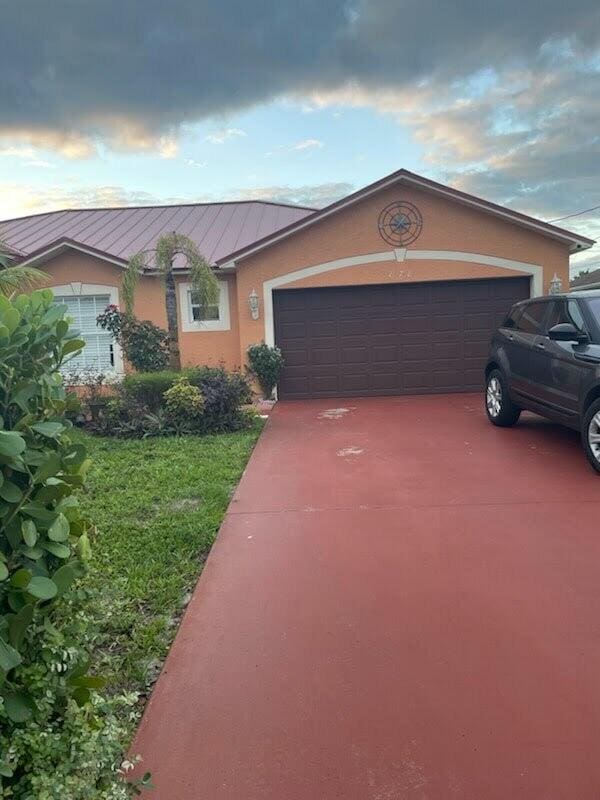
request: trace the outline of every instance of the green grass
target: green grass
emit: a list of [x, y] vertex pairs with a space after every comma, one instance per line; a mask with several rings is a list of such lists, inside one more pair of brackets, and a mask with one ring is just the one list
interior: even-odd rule
[[84, 510], [98, 528], [93, 543], [93, 561], [86, 583], [93, 590], [94, 602], [91, 611], [98, 629], [93, 658], [95, 669], [108, 675], [110, 692], [137, 691], [144, 697], [156, 678], [176, 631], [180, 617], [216, 535], [233, 492], [260, 432], [261, 425], [257, 422], [252, 430], [200, 437], [167, 438], [127, 441], [78, 434], [87, 446], [93, 461], [82, 502]]

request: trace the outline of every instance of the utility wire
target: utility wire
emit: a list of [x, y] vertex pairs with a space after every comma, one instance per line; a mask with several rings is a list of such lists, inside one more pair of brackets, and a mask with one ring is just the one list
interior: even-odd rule
[[547, 221], [550, 223], [555, 223], [560, 221], [578, 216], [600, 209], [600, 205], [576, 212], [559, 218], [554, 219]]

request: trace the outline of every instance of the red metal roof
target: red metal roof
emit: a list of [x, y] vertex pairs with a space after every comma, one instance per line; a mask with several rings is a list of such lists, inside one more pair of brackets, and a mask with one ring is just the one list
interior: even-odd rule
[[[204, 257], [212, 264], [231, 252], [247, 246], [313, 213], [314, 209], [262, 201], [242, 201], [201, 204], [67, 210], [44, 213], [0, 222], [0, 239], [26, 256], [39, 252], [52, 243], [67, 239], [113, 257], [126, 261], [139, 251], [152, 249], [160, 235], [174, 231], [187, 235], [195, 241]], [[151, 256], [147, 265], [153, 265]]]

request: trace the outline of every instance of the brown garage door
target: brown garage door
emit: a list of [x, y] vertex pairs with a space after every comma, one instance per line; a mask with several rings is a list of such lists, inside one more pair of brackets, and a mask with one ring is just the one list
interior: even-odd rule
[[279, 386], [279, 396], [287, 399], [335, 396], [386, 395], [476, 391], [482, 386], [482, 374], [491, 335], [513, 302], [529, 297], [529, 278], [496, 279], [328, 288], [279, 290], [274, 294], [275, 338], [284, 355], [285, 366]]

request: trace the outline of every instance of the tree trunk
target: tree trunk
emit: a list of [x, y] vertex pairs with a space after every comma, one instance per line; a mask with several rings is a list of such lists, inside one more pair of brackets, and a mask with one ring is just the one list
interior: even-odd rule
[[176, 287], [171, 263], [171, 266], [165, 276], [165, 300], [168, 332], [169, 336], [169, 356], [170, 368], [174, 370], [181, 370], [181, 365], [179, 339], [178, 312], [177, 308]]

